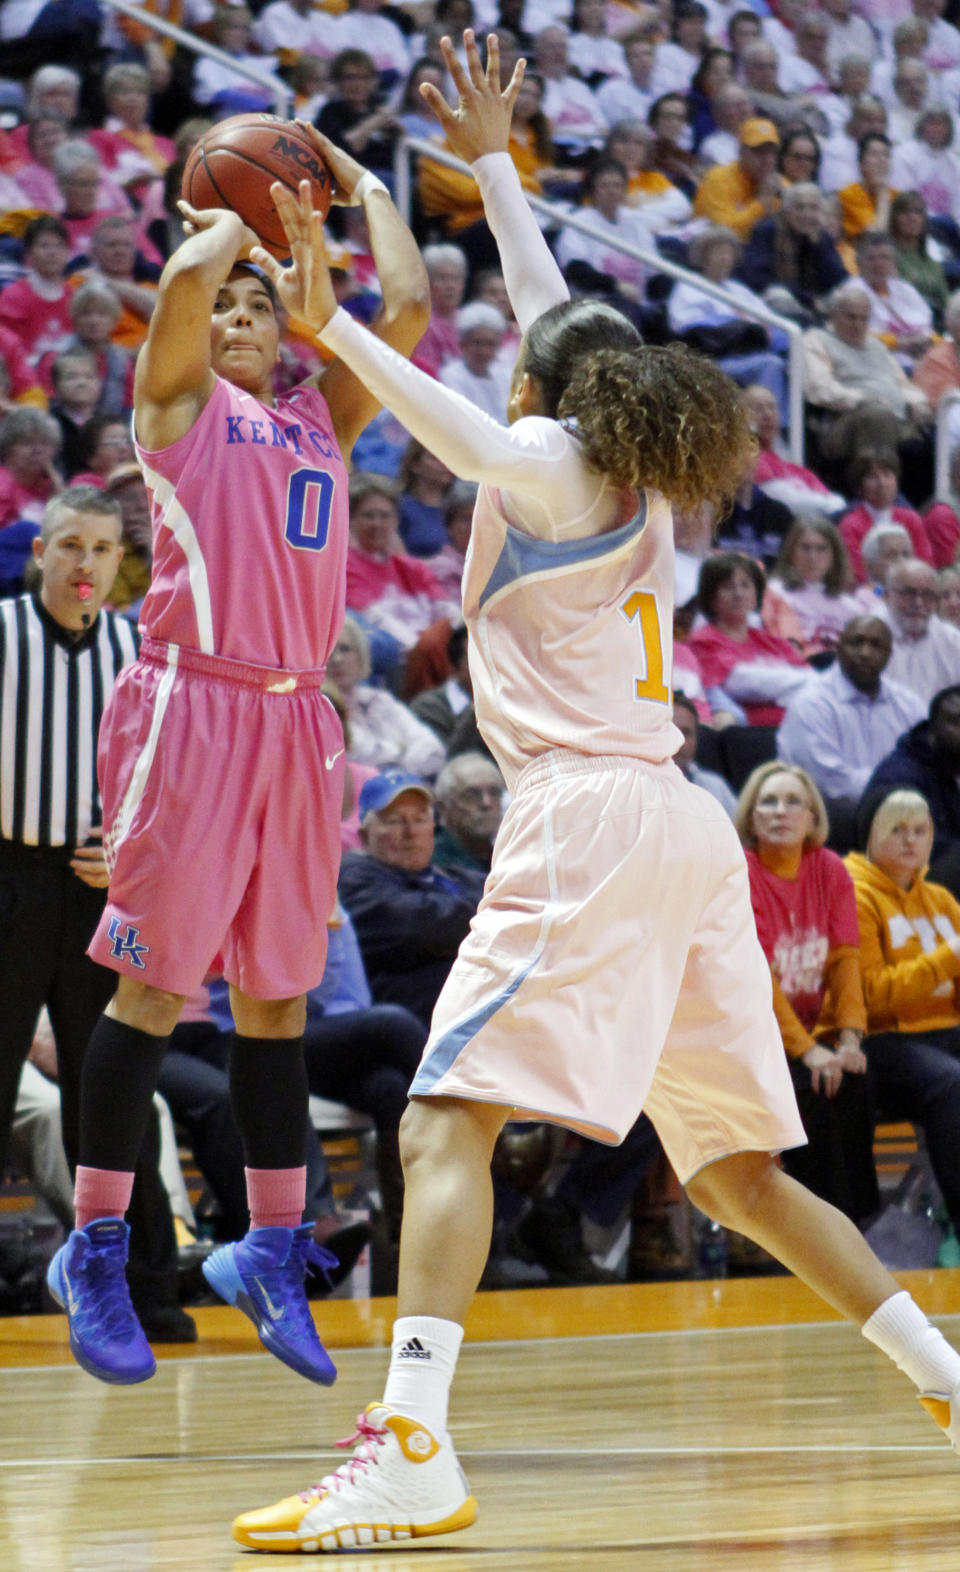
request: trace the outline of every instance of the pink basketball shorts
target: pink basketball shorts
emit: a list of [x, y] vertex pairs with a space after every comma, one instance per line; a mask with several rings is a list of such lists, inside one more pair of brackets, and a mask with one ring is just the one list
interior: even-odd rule
[[292, 998], [316, 985], [322, 976], [339, 866], [344, 742], [338, 717], [321, 690], [323, 672], [275, 672], [146, 641], [139, 662], [123, 671], [104, 715], [97, 754], [104, 813], [104, 844], [111, 875], [106, 908], [88, 951], [94, 961], [162, 990], [190, 995], [211, 971], [222, 971], [229, 982], [256, 999]]
[[749, 1149], [775, 1151], [806, 1143], [773, 1009], [770, 972], [756, 935], [743, 852], [729, 818], [708, 793], [687, 783], [675, 765], [553, 752], [524, 769], [502, 825], [483, 899], [434, 1011], [431, 1033], [410, 1094], [451, 1096], [510, 1105], [518, 1117], [556, 1121], [602, 1141], [620, 1142], [645, 1108], [681, 1181], [715, 1159]]

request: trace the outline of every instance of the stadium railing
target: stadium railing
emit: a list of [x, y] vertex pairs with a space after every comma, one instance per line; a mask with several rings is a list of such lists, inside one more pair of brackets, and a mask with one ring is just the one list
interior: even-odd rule
[[173, 39], [180, 45], [193, 53], [207, 57], [230, 67], [236, 74], [244, 77], [268, 90], [277, 113], [284, 117], [288, 116], [293, 92], [273, 77], [250, 66], [203, 39], [127, 0], [103, 0], [104, 4], [159, 33]]
[[950, 435], [949, 431], [950, 415], [953, 409], [960, 401], [960, 389], [945, 392], [938, 405], [936, 416], [935, 447], [935, 500], [949, 502], [951, 490], [950, 479]]

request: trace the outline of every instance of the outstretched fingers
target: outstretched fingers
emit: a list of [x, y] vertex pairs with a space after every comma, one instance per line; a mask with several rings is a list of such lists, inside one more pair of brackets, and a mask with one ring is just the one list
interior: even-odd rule
[[428, 83], [421, 83], [419, 89], [420, 95], [432, 111], [445, 133], [449, 136], [451, 129], [456, 123], [456, 115], [435, 85]]
[[[475, 33], [471, 28], [464, 31], [463, 38], [468, 70], [472, 84], [478, 92], [482, 92], [488, 84], [488, 74], [484, 72]], [[497, 76], [497, 85], [500, 83]]]
[[463, 35], [467, 69], [455, 54], [450, 37], [445, 35], [441, 42], [445, 62], [458, 94], [458, 104], [450, 106], [435, 86], [428, 84], [421, 85], [421, 95], [430, 106], [444, 130], [452, 151], [469, 163], [487, 153], [509, 150], [510, 124], [515, 100], [524, 76], [525, 61], [518, 61], [508, 87], [501, 90], [498, 40], [492, 33], [488, 39], [487, 66], [483, 68], [474, 32], [468, 29]]
[[526, 59], [521, 57], [516, 62], [511, 80], [507, 87], [502, 93], [502, 97], [512, 116], [513, 108], [525, 75], [526, 65]]
[[487, 49], [486, 84], [492, 92], [499, 93], [501, 85], [499, 50], [499, 39], [495, 33], [490, 33], [487, 39]]
[[280, 182], [274, 182], [269, 190], [288, 241], [293, 246], [310, 241], [313, 217], [321, 218], [313, 208], [310, 182], [304, 178], [299, 184], [296, 196]]
[[[454, 49], [453, 41], [447, 34], [441, 38], [440, 46], [448, 72], [460, 98], [464, 99], [469, 95], [470, 81], [462, 64]], [[465, 41], [473, 38], [472, 32], [468, 29], [464, 36]]]

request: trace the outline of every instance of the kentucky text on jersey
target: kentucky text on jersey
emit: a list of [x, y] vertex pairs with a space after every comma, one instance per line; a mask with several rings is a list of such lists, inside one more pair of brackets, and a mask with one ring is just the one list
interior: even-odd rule
[[315, 430], [305, 430], [300, 424], [288, 424], [282, 427], [272, 420], [254, 419], [241, 415], [228, 414], [226, 418], [227, 445], [250, 443], [255, 446], [270, 446], [278, 448], [290, 448], [300, 457], [318, 456], [328, 460], [339, 457], [334, 443], [325, 433]]

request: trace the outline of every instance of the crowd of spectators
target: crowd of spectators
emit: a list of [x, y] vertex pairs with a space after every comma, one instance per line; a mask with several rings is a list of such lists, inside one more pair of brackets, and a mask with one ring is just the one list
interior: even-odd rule
[[[741, 386], [758, 447], [728, 517], [677, 515], [675, 717], [685, 739], [679, 766], [738, 815], [766, 911], [781, 885], [839, 878], [829, 856], [872, 857], [858, 819], [878, 786], [921, 792], [932, 822], [933, 876], [960, 897], [957, 713], [960, 700], [960, 457], [950, 465], [950, 494], [934, 496], [934, 419], [944, 397], [960, 389], [960, 0], [524, 0], [249, 0], [145, 0], [146, 8], [223, 51], [207, 58], [98, 3], [0, 2], [0, 595], [29, 589], [30, 547], [49, 497], [75, 480], [101, 487], [121, 502], [126, 553], [107, 605], [134, 620], [150, 576], [149, 511], [129, 436], [134, 360], [147, 332], [161, 266], [183, 237], [176, 201], [187, 153], [214, 121], [274, 104], [278, 83], [292, 93], [292, 107], [392, 183], [398, 139], [444, 140], [417, 93], [422, 81], [450, 91], [439, 38], [496, 29], [505, 71], [522, 52], [530, 64], [516, 106], [510, 151], [526, 191], [553, 204], [544, 228], [573, 294], [603, 295], [656, 344], [678, 340], [717, 360]], [[354, 922], [374, 1006], [403, 1007], [423, 1025], [480, 893], [503, 787], [475, 724], [459, 595], [475, 496], [384, 412], [354, 449], [346, 623], [327, 672], [347, 741], [342, 899]], [[414, 357], [423, 368], [503, 421], [518, 333], [473, 178], [414, 153], [412, 222], [430, 275], [432, 318]], [[820, 980], [792, 1004], [801, 1035], [784, 1037], [814, 1145], [852, 1216], [867, 1217], [875, 1198], [862, 1150], [873, 1107], [852, 1037], [873, 1029], [852, 1004], [845, 952], [856, 949], [854, 897], [833, 898]], [[763, 804], [735, 800], [757, 763], [790, 776], [817, 824], [786, 861], [765, 852]], [[364, 322], [376, 313], [378, 286], [361, 210], [333, 212], [328, 250], [338, 300]], [[801, 331], [805, 462], [788, 453], [790, 325]], [[287, 322], [277, 384], [287, 388], [321, 364], [310, 333]], [[849, 1021], [818, 1016], [841, 972]], [[823, 1114], [823, 1086], [839, 1073], [852, 1087]], [[630, 1184], [639, 1183], [656, 1147], [644, 1130]], [[397, 773], [410, 784], [397, 805], [381, 785]], [[662, 271], [664, 259], [690, 270], [682, 282]], [[960, 456], [960, 400], [949, 428]]]

